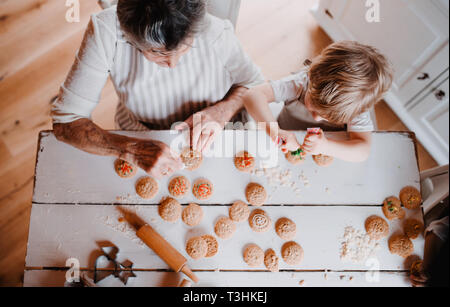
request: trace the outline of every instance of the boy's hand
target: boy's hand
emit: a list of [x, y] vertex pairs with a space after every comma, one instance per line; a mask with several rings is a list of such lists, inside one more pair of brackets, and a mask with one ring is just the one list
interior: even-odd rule
[[284, 130], [280, 129], [278, 132], [278, 138], [281, 138], [282, 142], [280, 143], [280, 147], [283, 152], [291, 151], [295, 151], [299, 149], [301, 146], [298, 142], [296, 137], [294, 133]]
[[305, 137], [304, 141], [303, 146], [304, 151], [308, 154], [315, 155], [321, 154], [325, 154], [327, 151], [328, 141], [323, 132], [322, 130], [320, 133], [316, 134], [309, 134]]

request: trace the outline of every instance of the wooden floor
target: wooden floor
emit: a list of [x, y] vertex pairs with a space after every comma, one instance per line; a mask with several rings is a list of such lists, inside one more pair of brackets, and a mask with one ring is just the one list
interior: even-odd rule
[[[81, 23], [69, 23], [65, 21], [66, 8], [62, 0], [0, 0], [0, 168], [0, 286], [20, 286], [22, 282], [30, 213], [36, 150], [38, 132], [52, 127], [49, 115], [51, 103], [58, 93], [59, 86], [64, 80], [74, 58], [90, 15], [100, 10], [95, 0], [81, 0]], [[279, 78], [299, 69], [303, 61], [314, 56], [331, 42], [325, 33], [320, 29], [308, 10], [317, 0], [244, 0], [242, 5], [237, 28], [237, 33], [246, 51], [262, 69], [267, 79]], [[94, 121], [106, 129], [114, 129], [113, 116], [117, 98], [111, 83], [109, 81], [103, 92], [101, 103], [93, 115]], [[376, 109], [379, 129], [399, 131], [407, 129], [385, 103], [380, 103]], [[437, 165], [423, 147], [419, 145], [419, 160], [421, 171]]]

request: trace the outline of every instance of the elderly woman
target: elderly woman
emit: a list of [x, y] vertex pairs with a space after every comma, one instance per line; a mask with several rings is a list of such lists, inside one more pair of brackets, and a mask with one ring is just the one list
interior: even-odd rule
[[135, 164], [155, 177], [169, 175], [182, 167], [181, 159], [172, 153], [167, 145], [155, 140], [132, 138], [107, 132], [93, 123], [89, 117], [99, 101], [101, 91], [110, 76], [120, 99], [115, 118], [117, 128], [123, 130], [146, 130], [171, 128], [174, 123], [185, 121], [195, 130], [191, 141], [194, 149], [203, 151], [211, 144], [217, 126], [222, 127], [243, 109], [242, 97], [246, 90], [264, 81], [260, 71], [243, 51], [234, 33], [233, 27], [229, 21], [221, 20], [206, 13], [204, 0], [120, 0], [117, 5], [92, 16], [79, 51], [69, 75], [61, 87], [60, 94], [52, 109], [54, 131], [57, 138], [80, 149], [94, 154], [114, 156]]

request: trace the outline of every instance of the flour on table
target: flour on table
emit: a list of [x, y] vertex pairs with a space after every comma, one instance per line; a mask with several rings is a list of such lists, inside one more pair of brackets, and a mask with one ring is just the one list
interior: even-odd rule
[[273, 187], [272, 189], [272, 193], [276, 192], [279, 187], [288, 188], [290, 189], [298, 195], [300, 195], [301, 190], [298, 188], [297, 183], [293, 178], [291, 169], [281, 169], [280, 166], [277, 166], [272, 168], [266, 168], [254, 169], [251, 173], [258, 177], [265, 177], [269, 185]]
[[346, 226], [344, 232], [342, 239], [340, 253], [340, 257], [342, 261], [350, 261], [356, 263], [360, 263], [364, 261], [369, 257], [374, 254], [379, 247], [379, 243], [375, 240], [371, 239], [369, 235], [362, 231], [354, 229], [352, 226]]

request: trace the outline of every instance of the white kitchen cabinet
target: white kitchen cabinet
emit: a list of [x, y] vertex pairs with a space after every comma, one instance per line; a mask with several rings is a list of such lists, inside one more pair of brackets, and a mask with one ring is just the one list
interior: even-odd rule
[[[448, 79], [449, 55], [448, 43], [449, 39], [449, 15], [448, 0], [321, 0], [312, 11], [319, 23], [333, 40], [354, 40], [377, 47], [381, 52], [387, 56], [394, 66], [395, 74], [393, 86], [385, 100], [407, 126], [416, 133], [417, 137], [435, 159], [441, 164], [448, 163], [449, 146], [448, 139], [448, 132], [442, 132], [448, 129], [448, 83], [446, 88], [440, 89], [447, 95], [447, 102], [441, 100], [435, 104], [436, 98], [432, 89], [444, 85], [439, 83]], [[378, 12], [379, 20], [374, 20], [366, 17], [372, 12]]]

